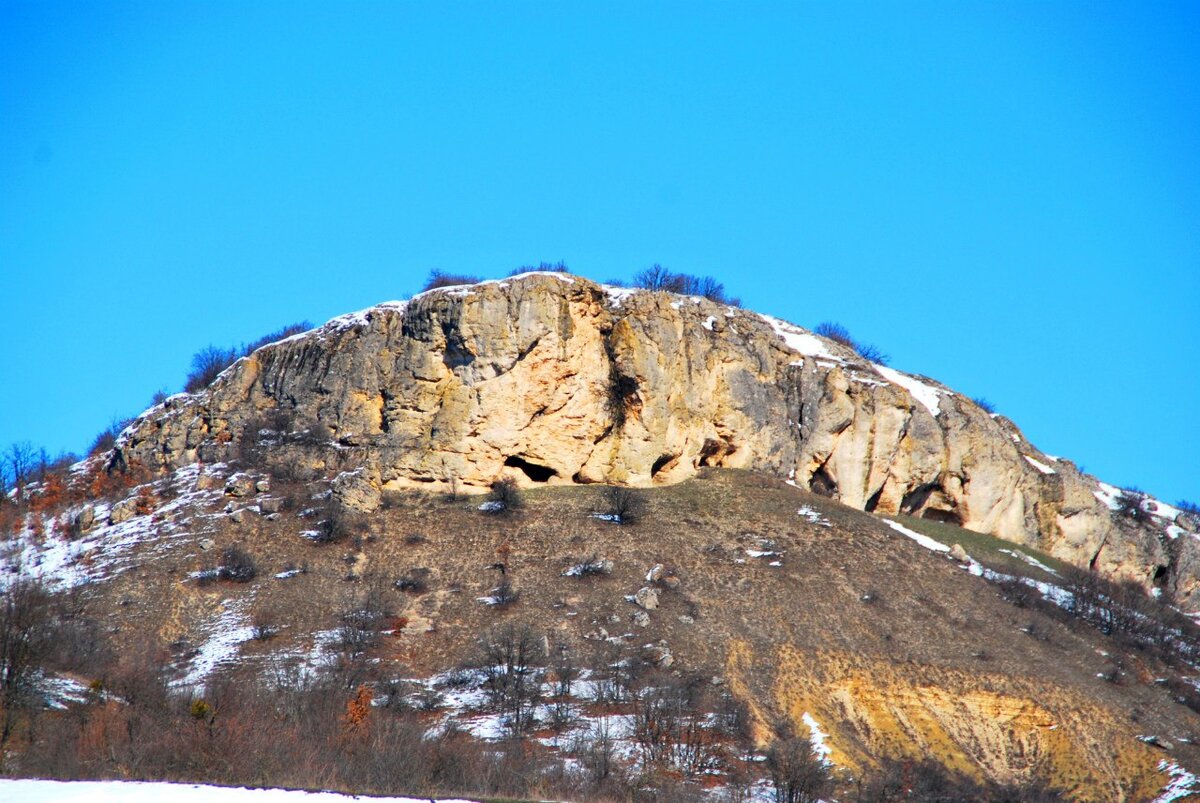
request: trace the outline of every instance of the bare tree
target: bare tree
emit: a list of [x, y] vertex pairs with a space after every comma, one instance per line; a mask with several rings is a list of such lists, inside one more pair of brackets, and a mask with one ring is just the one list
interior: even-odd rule
[[185, 392], [192, 393], [202, 390], [212, 383], [223, 371], [237, 360], [238, 354], [234, 349], [225, 349], [210, 345], [195, 354], [192, 359], [190, 372], [185, 382]]
[[0, 710], [0, 757], [11, 734], [19, 711], [30, 706], [36, 695], [36, 683], [40, 662], [50, 649], [52, 630], [48, 595], [38, 580], [20, 579], [6, 589], [0, 602]]
[[767, 751], [767, 767], [774, 787], [776, 803], [818, 803], [831, 788], [831, 778], [828, 768], [814, 752], [808, 740], [793, 735], [779, 740]]
[[35, 463], [36, 452], [32, 444], [27, 441], [12, 443], [5, 454], [5, 461], [8, 465], [10, 477], [19, 497], [27, 482], [31, 479]]
[[540, 698], [540, 674], [538, 670], [541, 648], [540, 640], [529, 624], [517, 625], [509, 624], [489, 631], [480, 641], [481, 661], [484, 678], [483, 687], [492, 703], [506, 715], [506, 726], [512, 736], [519, 737], [529, 730], [534, 721], [534, 713]]

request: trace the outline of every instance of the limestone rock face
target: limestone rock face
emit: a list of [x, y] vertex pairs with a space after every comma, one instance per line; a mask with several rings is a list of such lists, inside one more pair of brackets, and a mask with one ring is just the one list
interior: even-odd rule
[[1032, 447], [1012, 423], [934, 381], [866, 362], [848, 348], [778, 320], [694, 297], [609, 288], [565, 274], [529, 274], [507, 280], [437, 290], [335, 319], [319, 329], [265, 346], [228, 369], [205, 392], [174, 396], [144, 413], [118, 444], [112, 460], [160, 468], [235, 458], [265, 432], [272, 435], [271, 454], [295, 471], [344, 475], [334, 492], [359, 511], [377, 508], [382, 491], [402, 487], [482, 489], [506, 475], [524, 485], [604, 482], [643, 486], [680, 481], [711, 465], [767, 471], [861, 509], [937, 518], [1024, 544], [1114, 576], [1165, 585], [1185, 602], [1197, 594], [1200, 542], [1187, 536], [1195, 524], [1161, 506], [1144, 522], [1114, 514], [1113, 489]]

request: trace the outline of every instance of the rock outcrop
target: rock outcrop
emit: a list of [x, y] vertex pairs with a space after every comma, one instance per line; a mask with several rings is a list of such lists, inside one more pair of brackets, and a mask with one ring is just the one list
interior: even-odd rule
[[317, 329], [263, 347], [230, 367], [204, 392], [172, 397], [141, 415], [119, 440], [112, 460], [158, 468], [251, 455], [285, 461], [291, 471], [346, 473], [338, 491], [353, 508], [371, 510], [384, 490], [405, 486], [482, 488], [507, 475], [523, 484], [612, 483], [646, 486], [683, 480], [707, 466], [749, 468], [778, 475], [860, 509], [943, 520], [1031, 546], [1077, 565], [1167, 588], [1189, 604], [1197, 592], [1200, 557], [1194, 523], [1153, 499], [1134, 499], [1137, 515], [1121, 514], [1121, 492], [1032, 447], [1013, 424], [936, 382], [867, 362], [846, 347], [776, 319], [694, 297], [610, 288], [567, 274], [538, 274], [437, 290], [335, 319]]

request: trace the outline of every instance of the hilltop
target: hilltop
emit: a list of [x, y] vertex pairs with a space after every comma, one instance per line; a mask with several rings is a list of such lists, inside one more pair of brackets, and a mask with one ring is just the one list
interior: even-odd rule
[[[1196, 522], [1184, 511], [1108, 485], [1035, 448], [1012, 423], [935, 381], [872, 362], [844, 343], [706, 297], [609, 287], [561, 273], [534, 273], [494, 282], [445, 287], [342, 317], [252, 350], [199, 391], [165, 398], [128, 425], [110, 449], [20, 490], [4, 508], [9, 589], [37, 578], [57, 594], [47, 613], [72, 647], [43, 657], [24, 698], [8, 698], [23, 724], [9, 739], [7, 769], [76, 777], [144, 777], [331, 788], [380, 793], [455, 792], [579, 798], [767, 797], [785, 745], [812, 746], [838, 800], [1000, 798], [1003, 786], [1033, 799], [1053, 787], [1078, 800], [1168, 800], [1189, 790], [1197, 760], [1196, 631], [1184, 612], [1196, 607]], [[916, 778], [943, 793], [886, 797], [890, 782], [917, 787]], [[65, 713], [46, 713], [30, 700], [47, 700]]]

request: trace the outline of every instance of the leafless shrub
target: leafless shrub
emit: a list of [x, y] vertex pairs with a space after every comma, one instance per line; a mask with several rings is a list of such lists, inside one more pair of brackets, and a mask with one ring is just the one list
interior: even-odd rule
[[674, 768], [688, 777], [697, 777], [720, 766], [722, 753], [712, 731], [708, 728], [701, 683], [689, 683], [670, 677], [653, 676], [635, 690], [633, 700], [634, 736], [646, 764]]
[[611, 789], [615, 792], [626, 785], [625, 767], [618, 757], [616, 732], [607, 716], [600, 716], [592, 721], [587, 730], [576, 738], [572, 745], [571, 750], [583, 770], [584, 778], [588, 785], [598, 790]]
[[1018, 608], [1034, 608], [1041, 595], [1035, 588], [1024, 582], [1023, 578], [1015, 577], [1009, 577], [1000, 581], [997, 585], [1001, 597]]
[[479, 667], [483, 677], [483, 687], [491, 704], [505, 715], [505, 726], [512, 737], [520, 737], [533, 726], [535, 709], [540, 701], [541, 662], [543, 658], [540, 638], [529, 624], [508, 624], [488, 631], [478, 643]]
[[392, 614], [392, 610], [387, 601], [386, 586], [380, 583], [376, 577], [368, 576], [365, 581], [363, 590], [351, 596], [341, 613], [335, 644], [338, 652], [334, 675], [339, 686], [348, 690], [357, 688], [369, 674], [371, 667], [366, 660], [367, 654], [378, 642], [379, 634]]
[[889, 356], [873, 345], [859, 342], [852, 337], [847, 328], [836, 322], [825, 321], [817, 325], [814, 329], [814, 333], [827, 338], [852, 349], [867, 361], [883, 365], [887, 365], [890, 360]]
[[497, 608], [503, 608], [513, 604], [519, 599], [519, 591], [516, 590], [508, 578], [504, 577], [496, 587], [492, 589], [488, 596], [485, 599], [490, 606]]
[[17, 491], [18, 500], [25, 486], [32, 478], [33, 471], [36, 465], [36, 453], [32, 444], [27, 441], [11, 443], [4, 455], [4, 462], [11, 484]]
[[740, 300], [726, 295], [722, 284], [711, 277], [672, 272], [657, 263], [637, 273], [633, 277], [633, 286], [649, 290], [670, 292], [684, 295], [701, 296], [712, 301], [733, 306], [740, 306]]
[[415, 594], [424, 594], [428, 589], [428, 580], [431, 573], [428, 568], [418, 567], [409, 570], [395, 581], [394, 586], [398, 591]]
[[1200, 526], [1200, 505], [1189, 500], [1182, 499], [1176, 502], [1176, 506], [1184, 515], [1190, 525], [1194, 527]]
[[330, 496], [324, 508], [325, 517], [318, 524], [315, 536], [309, 537], [314, 543], [327, 544], [338, 542], [350, 538], [361, 536], [367, 527], [366, 517], [361, 513], [346, 507]]
[[515, 269], [508, 274], [510, 277], [532, 272], [554, 272], [563, 273], [568, 272], [568, 268], [565, 262], [561, 260], [555, 263], [541, 262], [536, 266], [530, 265], [524, 265]]
[[630, 410], [634, 409], [638, 403], [639, 386], [636, 378], [624, 373], [618, 368], [615, 360], [610, 360], [610, 370], [609, 381], [606, 388], [605, 406], [614, 425], [619, 428], [624, 425]]
[[568, 569], [563, 572], [563, 576], [583, 578], [587, 577], [609, 575], [612, 570], [612, 561], [604, 559], [594, 553], [570, 565]]
[[983, 397], [975, 397], [973, 400], [975, 404], [985, 412], [989, 414], [995, 413], [995, 406], [987, 399]]
[[775, 793], [776, 803], [818, 803], [832, 788], [832, 781], [828, 768], [814, 752], [809, 740], [797, 736], [789, 735], [777, 740], [767, 752], [767, 767]]
[[301, 321], [286, 326], [267, 334], [252, 342], [243, 345], [241, 350], [243, 355], [248, 355], [269, 344], [312, 329], [313, 325], [308, 321]]
[[561, 732], [575, 723], [575, 717], [571, 702], [574, 683], [580, 677], [580, 671], [574, 650], [564, 641], [557, 641], [551, 645], [547, 677], [550, 682], [552, 693], [550, 707], [551, 720], [550, 724], [553, 729]]
[[42, 661], [51, 648], [53, 630], [49, 596], [38, 580], [22, 578], [8, 586], [0, 597], [0, 755], [11, 736], [19, 713], [33, 705], [36, 697], [36, 681]]
[[223, 550], [220, 564], [217, 569], [217, 578], [224, 581], [243, 583], [253, 580], [257, 574], [257, 566], [251, 555], [243, 549], [235, 545], [232, 545]]
[[107, 427], [95, 436], [88, 450], [88, 455], [94, 455], [106, 452], [113, 448], [120, 433], [131, 423], [133, 419], [113, 419]]
[[636, 523], [644, 514], [646, 507], [646, 501], [644, 495], [639, 491], [628, 486], [606, 486], [604, 491], [605, 513], [615, 518], [616, 523], [624, 525]]
[[733, 740], [737, 745], [749, 745], [752, 739], [752, 717], [748, 703], [725, 689], [718, 695], [715, 711], [715, 723], [720, 732]]
[[494, 513], [503, 513], [515, 511], [523, 506], [523, 500], [521, 491], [515, 479], [508, 477], [503, 477], [492, 483], [489, 495], [489, 502], [494, 503], [487, 511]]
[[428, 278], [421, 291], [422, 292], [444, 287], [478, 284], [482, 279], [477, 276], [462, 274], [454, 274], [434, 268], [430, 273]]
[[1146, 511], [1144, 504], [1147, 495], [1136, 487], [1130, 487], [1121, 490], [1114, 500], [1117, 507], [1114, 511], [1118, 515], [1126, 517], [1133, 521], [1140, 523], [1150, 522], [1152, 518], [1150, 513]]
[[252, 619], [252, 635], [255, 640], [260, 641], [266, 641], [278, 635], [279, 629], [277, 617], [274, 611], [265, 608], [256, 611]]
[[221, 348], [209, 345], [193, 355], [190, 371], [185, 381], [184, 390], [188, 393], [193, 393], [208, 387], [222, 372], [236, 361], [239, 355], [235, 350]]

